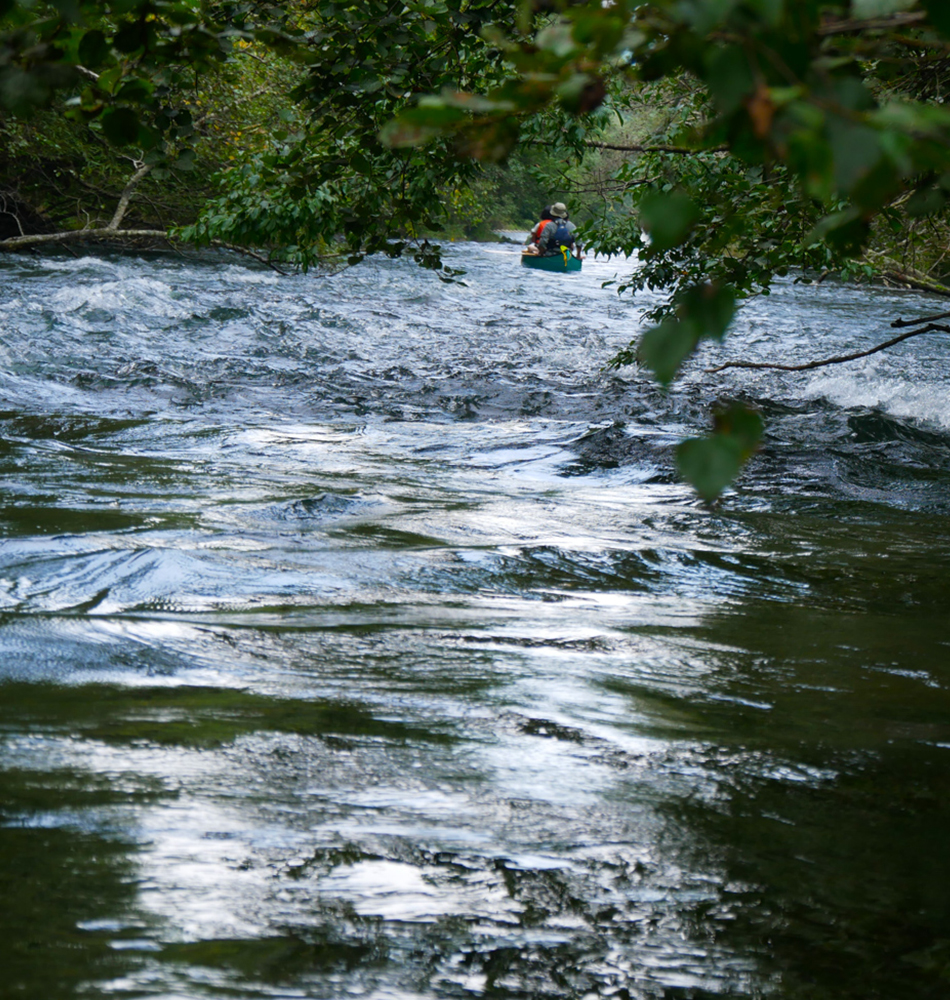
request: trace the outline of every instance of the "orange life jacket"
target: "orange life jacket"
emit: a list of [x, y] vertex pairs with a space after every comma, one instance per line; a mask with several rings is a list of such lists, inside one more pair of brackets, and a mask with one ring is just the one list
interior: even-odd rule
[[542, 232], [544, 228], [550, 220], [546, 219], [543, 219], [537, 223], [531, 233], [531, 242], [536, 245], [538, 244]]

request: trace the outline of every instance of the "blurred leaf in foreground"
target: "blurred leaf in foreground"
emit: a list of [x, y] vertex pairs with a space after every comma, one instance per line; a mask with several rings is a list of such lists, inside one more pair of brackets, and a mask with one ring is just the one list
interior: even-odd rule
[[763, 424], [759, 413], [743, 404], [733, 403], [714, 412], [714, 429], [712, 435], [684, 440], [676, 449], [677, 464], [683, 476], [707, 502], [712, 502], [733, 481], [749, 458], [757, 451], [762, 438]]

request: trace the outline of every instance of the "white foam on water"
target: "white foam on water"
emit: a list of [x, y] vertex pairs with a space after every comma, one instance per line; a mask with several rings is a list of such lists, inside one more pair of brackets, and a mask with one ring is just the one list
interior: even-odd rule
[[222, 277], [226, 279], [229, 283], [244, 284], [276, 285], [282, 278], [275, 273], [250, 270], [244, 265], [227, 265], [221, 272]]
[[814, 377], [803, 392], [806, 398], [816, 399], [823, 398], [843, 408], [863, 407], [880, 409], [896, 417], [932, 424], [943, 429], [950, 429], [950, 392], [947, 387], [905, 378], [882, 377], [876, 373], [843, 372], [834, 374], [825, 374]]
[[71, 313], [83, 309], [98, 309], [113, 312], [144, 312], [153, 317], [172, 318], [186, 318], [191, 316], [191, 308], [174, 299], [171, 286], [165, 282], [150, 278], [130, 277], [118, 280], [75, 285], [58, 289], [51, 294], [45, 305], [59, 313]]

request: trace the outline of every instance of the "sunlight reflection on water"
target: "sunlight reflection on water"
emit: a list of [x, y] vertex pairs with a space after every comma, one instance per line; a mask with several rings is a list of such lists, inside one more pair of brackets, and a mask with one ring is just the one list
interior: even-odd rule
[[[591, 260], [571, 281], [519, 269], [515, 247], [454, 247], [469, 266], [465, 285], [443, 286], [403, 262], [375, 261], [332, 279], [278, 277], [220, 261], [163, 258], [0, 261], [2, 480], [0, 571], [0, 856], [15, 861], [18, 882], [5, 882], [0, 964], [19, 995], [214, 996], [638, 998], [935, 996], [946, 953], [947, 665], [944, 626], [950, 549], [945, 344], [823, 376], [704, 375], [705, 352], [665, 397], [637, 372], [604, 370], [652, 298], [626, 304], [601, 286], [618, 264]], [[787, 284], [747, 309], [726, 349], [733, 356], [769, 357], [871, 342], [893, 312], [930, 307], [887, 291]], [[670, 455], [676, 439], [707, 427], [706, 403], [721, 390], [763, 402], [770, 437], [737, 488], [709, 511], [677, 480]]]

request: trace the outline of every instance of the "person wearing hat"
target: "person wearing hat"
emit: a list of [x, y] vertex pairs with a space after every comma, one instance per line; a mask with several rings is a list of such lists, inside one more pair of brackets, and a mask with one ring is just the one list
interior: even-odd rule
[[539, 253], [544, 256], [549, 256], [561, 253], [561, 247], [565, 246], [575, 254], [579, 254], [581, 248], [575, 239], [574, 234], [576, 227], [568, 218], [568, 212], [564, 203], [557, 202], [550, 207], [551, 221], [547, 222], [541, 231], [537, 241]]

